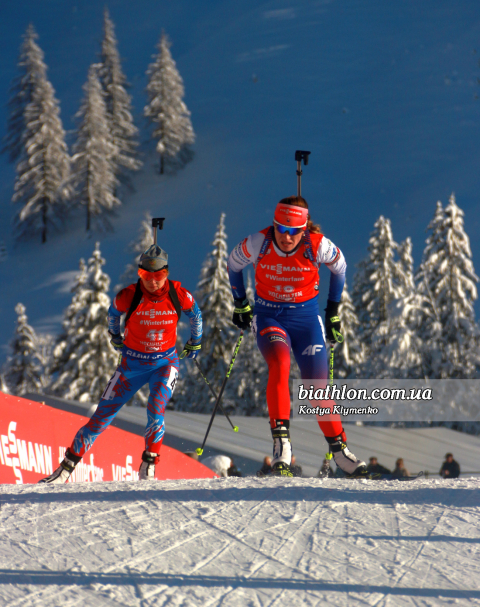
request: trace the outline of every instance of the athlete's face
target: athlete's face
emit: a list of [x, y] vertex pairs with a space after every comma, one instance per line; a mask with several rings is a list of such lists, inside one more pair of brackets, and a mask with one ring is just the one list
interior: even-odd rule
[[143, 285], [148, 292], [153, 293], [157, 291], [163, 287], [167, 279], [167, 274], [165, 271], [165, 276], [159, 279], [155, 279], [147, 280], [142, 277], [141, 280], [143, 284]]
[[275, 223], [274, 224], [275, 238], [277, 243], [282, 251], [288, 253], [292, 251], [300, 242], [303, 236], [304, 232], [302, 230], [300, 233], [293, 235], [287, 233], [281, 234], [278, 229]]

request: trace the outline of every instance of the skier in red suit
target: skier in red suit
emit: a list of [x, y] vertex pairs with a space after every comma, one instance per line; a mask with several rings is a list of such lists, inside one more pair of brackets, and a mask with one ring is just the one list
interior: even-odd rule
[[[181, 286], [180, 282], [168, 280], [168, 255], [158, 246], [152, 245], [140, 258], [138, 283], [130, 285], [118, 293], [109, 309], [108, 320], [111, 343], [120, 353], [119, 365], [106, 387], [96, 410], [89, 422], [78, 431], [62, 462], [54, 473], [40, 482], [49, 483], [65, 483], [78, 463], [101, 433], [107, 428], [122, 406], [145, 384], [149, 382], [150, 392], [147, 408], [147, 425], [145, 431], [145, 446], [139, 471], [140, 480], [155, 479], [155, 466], [160, 458], [160, 450], [164, 435], [164, 414], [167, 403], [171, 397], [177, 380], [179, 359], [176, 350], [177, 324], [181, 309], [190, 320], [191, 337], [185, 345], [181, 357], [195, 358], [201, 349], [202, 327], [201, 313], [190, 292]], [[123, 338], [120, 332], [120, 317], [127, 313]]]
[[[316, 387], [326, 387], [328, 373], [326, 341], [334, 343], [340, 330], [338, 308], [345, 280], [346, 263], [341, 250], [322, 234], [319, 227], [311, 222], [307, 202], [301, 197], [293, 196], [279, 201], [275, 211], [273, 225], [249, 236], [236, 246], [229, 256], [228, 267], [235, 307], [233, 323], [244, 330], [252, 326], [260, 350], [268, 365], [267, 401], [273, 440], [272, 474], [292, 476], [291, 465], [289, 370], [290, 366], [290, 351], [292, 349], [303, 379], [319, 380]], [[367, 474], [365, 463], [357, 458], [348, 448], [340, 416], [331, 414], [317, 418], [337, 466], [350, 476], [362, 476]], [[322, 263], [330, 269], [331, 274], [324, 329], [318, 306], [319, 268]], [[255, 267], [255, 304], [254, 313], [246, 296], [242, 270], [251, 262]], [[332, 407], [333, 401], [324, 401], [321, 408]]]

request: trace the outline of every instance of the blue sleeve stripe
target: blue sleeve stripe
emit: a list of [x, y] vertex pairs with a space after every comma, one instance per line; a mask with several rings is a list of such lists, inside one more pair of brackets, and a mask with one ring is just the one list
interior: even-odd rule
[[330, 278], [329, 290], [328, 299], [335, 302], [340, 302], [345, 282], [346, 274], [335, 274], [331, 273]]
[[231, 286], [232, 290], [232, 294], [234, 299], [246, 299], [246, 292], [244, 282], [243, 271], [235, 272], [228, 267], [228, 273]]
[[194, 304], [188, 311], [184, 311], [185, 315], [189, 318], [190, 322], [191, 332], [191, 338], [193, 341], [200, 342], [202, 338], [203, 330], [203, 324], [201, 312], [196, 302]]
[[116, 335], [120, 333], [120, 318], [123, 313], [118, 311], [112, 304], [109, 308], [108, 313], [108, 328], [109, 332]]

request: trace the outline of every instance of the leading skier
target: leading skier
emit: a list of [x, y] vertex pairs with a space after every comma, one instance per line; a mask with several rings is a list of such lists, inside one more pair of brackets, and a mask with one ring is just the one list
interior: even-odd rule
[[[147, 408], [147, 425], [145, 431], [145, 446], [139, 471], [139, 480], [149, 480], [155, 478], [155, 466], [160, 460], [160, 450], [164, 435], [164, 414], [167, 403], [171, 397], [177, 380], [179, 360], [176, 349], [177, 325], [181, 308], [190, 321], [191, 336], [185, 345], [180, 357], [196, 358], [201, 348], [202, 328], [201, 312], [189, 291], [182, 287], [180, 282], [168, 280], [168, 254], [155, 243], [141, 255], [138, 271], [139, 281], [125, 288], [118, 293], [109, 309], [108, 322], [112, 345], [120, 352], [119, 364], [103, 393], [97, 409], [87, 424], [78, 431], [61, 464], [51, 475], [39, 482], [44, 483], [65, 483], [85, 453], [90, 449], [97, 438], [109, 425], [123, 405], [148, 381], [150, 390]], [[120, 332], [120, 317], [127, 312], [123, 339]]]
[[[233, 249], [228, 259], [228, 269], [235, 307], [232, 322], [243, 331], [252, 326], [260, 350], [268, 366], [267, 402], [273, 441], [272, 475], [293, 476], [291, 465], [289, 370], [290, 366], [290, 349], [292, 349], [303, 379], [327, 380], [328, 372], [325, 332], [318, 306], [319, 268], [323, 262], [331, 271], [325, 323], [327, 341], [334, 343], [336, 332], [340, 332], [338, 308], [345, 281], [346, 262], [340, 249], [321, 233], [320, 228], [311, 221], [306, 200], [300, 196], [292, 196], [282, 200], [277, 204], [272, 225], [246, 238]], [[327, 419], [317, 417], [318, 423], [328, 443], [336, 465], [350, 476], [367, 476], [366, 464], [348, 450], [346, 435], [339, 415], [330, 414]], [[255, 297], [254, 312], [247, 298], [242, 271], [251, 262], [255, 267]], [[321, 403], [324, 408], [329, 403]]]

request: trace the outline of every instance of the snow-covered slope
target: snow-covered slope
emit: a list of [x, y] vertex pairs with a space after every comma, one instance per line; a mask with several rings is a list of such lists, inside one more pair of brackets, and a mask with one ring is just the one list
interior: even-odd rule
[[[115, 232], [99, 238], [114, 285], [130, 257], [124, 247], [134, 237], [145, 210], [168, 217], [160, 243], [170, 253], [172, 274], [193, 289], [221, 212], [225, 210], [230, 246], [269, 223], [276, 201], [296, 191], [294, 149], [311, 149], [311, 162], [304, 172], [303, 191], [312, 206], [312, 215], [346, 254], [350, 284], [355, 264], [366, 253], [369, 232], [380, 213], [391, 219], [396, 241], [411, 235], [416, 266], [424, 246], [424, 231], [435, 210], [436, 199], [445, 202], [453, 189], [464, 212], [477, 270], [480, 265], [478, 195], [479, 136], [478, 65], [477, 45], [480, 39], [480, 5], [469, 0], [406, 0], [402, 3], [328, 0], [246, 0], [239, 2], [183, 0], [159, 5], [155, 0], [113, 0], [107, 4], [114, 23], [143, 141], [148, 137], [141, 114], [145, 101], [145, 72], [163, 27], [171, 35], [173, 54], [185, 83], [187, 102], [197, 136], [194, 161], [174, 177], [155, 175], [157, 161], [143, 145], [145, 168], [135, 179], [136, 193], [123, 193], [123, 206], [114, 224]], [[0, 123], [5, 124], [8, 89], [15, 72], [21, 37], [30, 21], [35, 25], [68, 131], [73, 129], [89, 64], [99, 59], [103, 4], [90, 0], [75, 2], [21, 0], [4, 4], [0, 26]], [[22, 301], [36, 330], [58, 330], [63, 310], [69, 302], [68, 279], [78, 266], [78, 258], [90, 256], [95, 242], [85, 240], [83, 220], [43, 247], [37, 241], [13, 248], [10, 225], [14, 170], [3, 155], [0, 159], [0, 239], [6, 242], [10, 258], [0, 265], [0, 346], [4, 347], [11, 335], [15, 304]]]
[[165, 605], [242, 607], [249, 606], [396, 606], [480, 605], [480, 508], [478, 500], [480, 481], [469, 479], [450, 481], [383, 482], [292, 479], [229, 479], [213, 480], [86, 484], [50, 487], [0, 486], [0, 601], [2, 605], [27, 607], [36, 605], [87, 606], [124, 605], [144, 607]]

